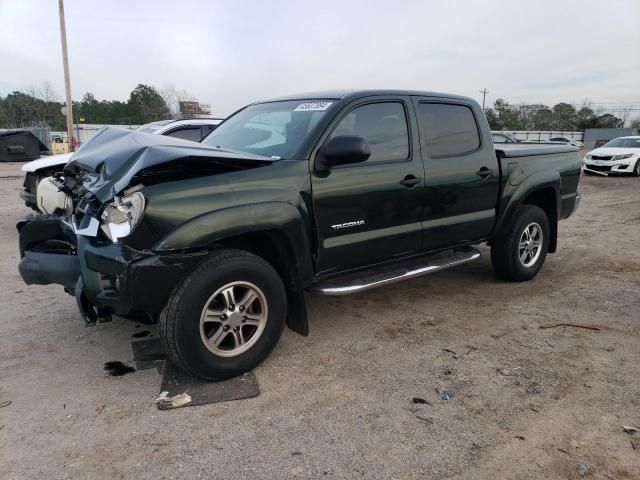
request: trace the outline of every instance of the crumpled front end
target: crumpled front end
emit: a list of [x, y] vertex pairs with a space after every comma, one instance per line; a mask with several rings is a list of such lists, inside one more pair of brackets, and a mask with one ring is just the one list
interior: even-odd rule
[[54, 284], [61, 285], [69, 293], [75, 296], [82, 315], [87, 323], [92, 324], [113, 314], [155, 316], [161, 311], [172, 290], [202, 258], [203, 253], [157, 255], [150, 251], [140, 251], [129, 247], [76, 234], [71, 226], [57, 215], [31, 215], [18, 224], [21, 259], [18, 268], [25, 283], [41, 285]]
[[19, 223], [21, 260], [19, 266], [20, 273], [26, 284], [58, 284], [71, 294], [75, 295], [84, 318], [90, 323], [113, 313], [124, 315], [141, 314], [154, 316], [160, 312], [172, 291], [201, 257], [202, 253], [156, 253], [152, 251], [153, 239], [163, 234], [156, 229], [142, 240], [138, 239], [138, 248], [133, 248], [130, 236], [141, 223], [147, 206], [145, 187], [161, 183], [240, 171], [272, 164], [273, 160], [263, 157], [220, 150], [173, 138], [109, 128], [103, 130], [74, 154], [62, 173], [42, 180], [38, 186], [38, 208], [44, 215], [32, 215]]
[[[126, 245], [120, 237], [126, 237], [144, 211], [144, 198], [140, 192], [125, 191], [124, 195], [104, 204], [99, 201], [72, 176], [47, 180], [47, 186], [43, 191], [52, 190], [39, 203], [42, 210], [52, 212], [44, 215], [30, 215], [18, 223], [21, 260], [17, 268], [26, 284], [46, 285], [51, 284], [61, 285], [67, 292], [75, 297], [81, 313], [88, 325], [108, 319], [112, 314], [154, 317], [161, 311], [172, 290], [201, 257], [197, 254], [158, 255], [150, 250], [139, 250]], [[127, 199], [137, 194], [142, 198], [138, 204], [128, 203]]]

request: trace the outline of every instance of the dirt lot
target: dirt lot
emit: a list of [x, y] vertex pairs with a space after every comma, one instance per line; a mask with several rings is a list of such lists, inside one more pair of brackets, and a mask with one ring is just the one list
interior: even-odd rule
[[[16, 201], [22, 183], [18, 164], [0, 164], [0, 272], [2, 276], [0, 342], [0, 400], [13, 402], [0, 410], [0, 478], [24, 479], [37, 478], [216, 478], [545, 479], [554, 478], [640, 479], [640, 441], [636, 451], [621, 425], [640, 425], [640, 179], [588, 177], [582, 181], [585, 197], [578, 213], [560, 226], [559, 252], [549, 257], [540, 275], [530, 283], [506, 284], [494, 278], [486, 247], [479, 262], [377, 291], [344, 298], [309, 297], [311, 335], [306, 339], [286, 330], [276, 351], [255, 371], [262, 393], [258, 398], [162, 412], [153, 405], [162, 378], [154, 369], [117, 377], [106, 376], [102, 364], [114, 360], [131, 361], [132, 322], [120, 320], [85, 329], [73, 299], [56, 286], [25, 286], [19, 279], [16, 222], [27, 211]], [[569, 327], [539, 328], [560, 322], [596, 326], [599, 331]], [[441, 385], [453, 398], [443, 401], [434, 389]], [[412, 404], [413, 397], [425, 398], [430, 404]]]

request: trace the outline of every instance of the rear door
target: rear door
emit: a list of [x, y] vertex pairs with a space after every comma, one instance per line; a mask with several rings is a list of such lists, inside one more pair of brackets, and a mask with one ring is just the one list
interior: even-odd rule
[[425, 179], [423, 225], [424, 229], [423, 246], [426, 251], [476, 241], [487, 237], [492, 231], [496, 216], [496, 209], [499, 191], [499, 167], [492, 141], [482, 139], [490, 139], [491, 135], [481, 110], [472, 102], [424, 97], [413, 97], [420, 131], [421, 151], [425, 169]]
[[421, 224], [424, 172], [417, 139], [417, 128], [413, 119], [410, 97], [400, 96], [358, 100], [338, 114], [322, 141], [341, 135], [359, 135], [366, 139], [372, 152], [369, 159], [362, 163], [332, 167], [329, 172], [311, 172], [313, 202], [319, 237], [317, 271], [321, 274], [369, 265], [377, 262], [407, 255], [420, 250], [422, 241], [422, 229]]

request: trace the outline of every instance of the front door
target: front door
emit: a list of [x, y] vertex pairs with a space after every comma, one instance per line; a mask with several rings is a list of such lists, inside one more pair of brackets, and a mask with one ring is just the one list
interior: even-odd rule
[[412, 120], [410, 99], [405, 97], [362, 100], [346, 108], [333, 124], [326, 140], [339, 135], [359, 135], [367, 141], [372, 155], [363, 163], [332, 167], [328, 173], [312, 172], [313, 203], [319, 235], [317, 272], [321, 274], [365, 266], [384, 260], [408, 255], [420, 250], [422, 241], [421, 217], [422, 213], [424, 171], [417, 141], [417, 129]]
[[414, 97], [420, 132], [420, 136], [425, 172], [424, 204], [423, 225], [424, 229], [423, 246], [425, 250], [434, 250], [476, 241], [486, 238], [494, 227], [499, 190], [499, 167], [492, 142], [481, 141], [491, 136], [482, 112], [476, 104], [462, 100], [449, 100]]

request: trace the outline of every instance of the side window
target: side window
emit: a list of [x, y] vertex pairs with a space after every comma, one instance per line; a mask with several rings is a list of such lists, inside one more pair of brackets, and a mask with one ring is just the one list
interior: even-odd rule
[[441, 157], [463, 155], [476, 150], [480, 145], [480, 137], [475, 119], [470, 108], [462, 105], [430, 103], [419, 103], [419, 114], [422, 127], [422, 135], [427, 152], [430, 157]]
[[366, 162], [385, 161], [403, 161], [409, 157], [409, 143], [407, 122], [404, 108], [402, 104], [397, 102], [387, 102], [370, 104], [358, 107], [349, 112], [340, 122], [331, 134], [330, 138], [345, 135], [357, 135], [363, 137], [369, 144], [372, 154]]
[[202, 125], [202, 131], [203, 137], [206, 136], [214, 130], [218, 126], [216, 125], [204, 124], [206, 125]]
[[179, 128], [164, 134], [171, 137], [184, 139], [196, 142], [200, 141], [202, 137], [200, 126], [193, 127]]

